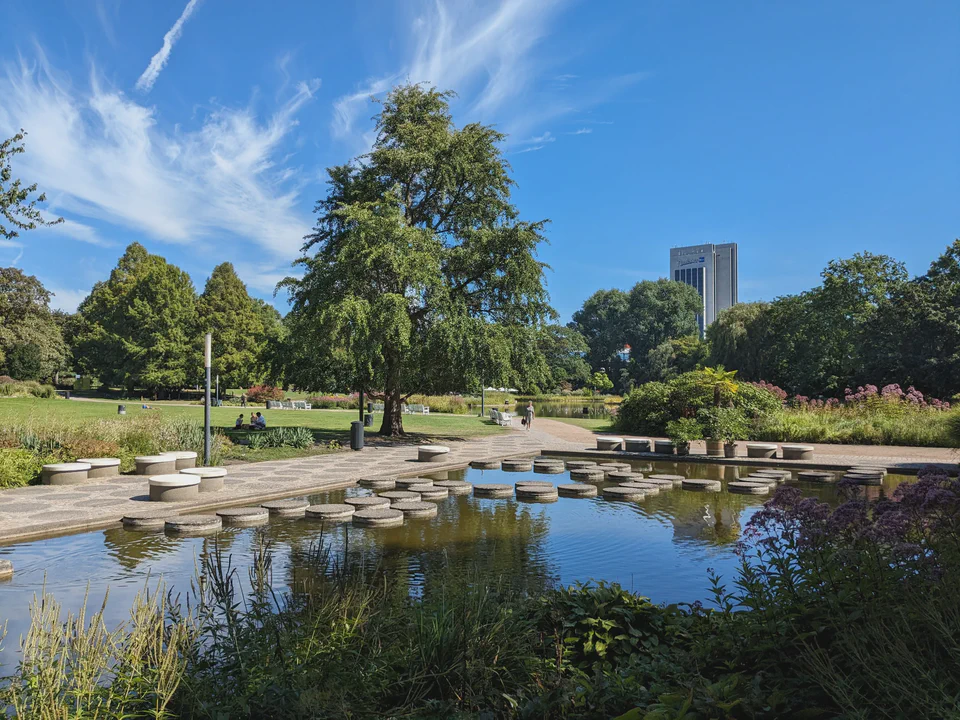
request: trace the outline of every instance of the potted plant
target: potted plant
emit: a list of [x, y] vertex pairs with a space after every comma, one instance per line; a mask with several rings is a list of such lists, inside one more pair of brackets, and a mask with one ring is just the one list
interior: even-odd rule
[[714, 408], [711, 413], [711, 437], [717, 441], [723, 443], [723, 453], [725, 457], [730, 458], [736, 457], [737, 447], [737, 441], [745, 439], [749, 433], [750, 427], [748, 419], [741, 409], [732, 407]]
[[703, 438], [703, 428], [697, 420], [692, 418], [679, 418], [679, 419], [668, 422], [666, 426], [667, 435], [675, 445], [677, 455], [689, 455], [690, 442]]

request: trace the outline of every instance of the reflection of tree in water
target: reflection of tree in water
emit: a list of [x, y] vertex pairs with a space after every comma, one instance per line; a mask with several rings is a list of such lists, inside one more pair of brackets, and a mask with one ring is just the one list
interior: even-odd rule
[[670, 518], [674, 528], [675, 539], [699, 541], [717, 545], [727, 545], [736, 541], [741, 534], [740, 517], [745, 508], [759, 505], [758, 499], [753, 497], [726, 493], [679, 491], [674, 491], [670, 496]]
[[181, 548], [181, 543], [164, 535], [163, 531], [135, 532], [120, 528], [111, 528], [103, 532], [103, 540], [109, 556], [115, 559], [119, 565], [128, 570], [138, 570], [145, 561], [152, 562], [163, 556], [176, 554]]
[[[549, 566], [544, 546], [548, 530], [547, 520], [536, 505], [524, 505], [509, 501], [487, 501], [469, 497], [457, 497], [441, 503], [441, 515], [435, 520], [409, 520], [398, 528], [361, 530], [347, 525], [333, 528], [323, 538], [329, 563], [348, 563], [352, 566], [384, 574], [408, 595], [416, 596], [431, 592], [433, 588], [466, 581], [489, 585], [507, 586], [519, 590], [535, 592], [555, 582], [556, 574]], [[301, 544], [291, 547], [288, 581], [298, 584], [309, 581], [309, 577], [318, 571], [316, 546], [320, 533], [315, 533], [309, 546]]]

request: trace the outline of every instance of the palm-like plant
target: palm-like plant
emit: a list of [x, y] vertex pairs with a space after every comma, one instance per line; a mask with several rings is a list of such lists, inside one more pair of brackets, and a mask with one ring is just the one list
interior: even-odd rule
[[722, 364], [713, 368], [707, 367], [702, 369], [702, 374], [705, 384], [713, 387], [714, 397], [714, 406], [718, 408], [721, 404], [721, 399], [724, 392], [732, 394], [736, 393], [739, 387], [738, 383], [735, 382], [736, 370], [730, 371], [726, 371]]

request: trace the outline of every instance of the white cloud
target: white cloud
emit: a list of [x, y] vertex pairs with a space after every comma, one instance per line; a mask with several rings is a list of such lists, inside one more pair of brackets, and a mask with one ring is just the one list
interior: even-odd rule
[[581, 128], [575, 131], [566, 133], [566, 134], [571, 135], [578, 135], [589, 134], [594, 131], [590, 128]]
[[537, 145], [516, 151], [515, 154], [520, 154], [530, 152], [535, 152], [540, 150], [544, 148], [544, 145]]
[[71, 289], [52, 287], [47, 286], [53, 296], [50, 303], [51, 308], [65, 311], [66, 312], [75, 312], [78, 306], [90, 293], [90, 289], [77, 290]]
[[149, 64], [136, 83], [136, 88], [144, 92], [150, 92], [160, 73], [167, 64], [174, 45], [182, 34], [183, 26], [194, 12], [201, 0], [190, 0], [175, 23], [164, 36], [161, 48], [151, 59]]
[[298, 84], [295, 92], [267, 119], [261, 120], [249, 109], [218, 108], [206, 116], [197, 130], [162, 130], [154, 108], [141, 105], [120, 92], [103, 86], [94, 71], [89, 90], [79, 91], [55, 77], [41, 53], [37, 68], [22, 62], [0, 75], [0, 137], [23, 127], [28, 130], [27, 151], [18, 161], [18, 169], [56, 200], [58, 214], [71, 216], [61, 232], [86, 242], [95, 242], [96, 234], [80, 218], [103, 221], [144, 233], [149, 237], [169, 243], [214, 243], [226, 237], [232, 248], [238, 238], [251, 240], [278, 258], [295, 256], [310, 226], [297, 204], [303, 182], [298, 170], [279, 166], [287, 160], [285, 143], [297, 126], [297, 114], [312, 98], [320, 81]]
[[530, 139], [526, 142], [533, 144], [539, 144], [556, 141], [556, 137], [552, 135], [550, 131], [546, 131], [543, 135], [537, 136]]

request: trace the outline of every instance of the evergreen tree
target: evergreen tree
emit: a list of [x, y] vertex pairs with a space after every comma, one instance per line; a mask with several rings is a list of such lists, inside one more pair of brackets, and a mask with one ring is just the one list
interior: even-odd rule
[[0, 367], [4, 373], [21, 380], [42, 380], [53, 379], [58, 371], [65, 367], [68, 354], [68, 349], [59, 325], [49, 307], [51, 295], [36, 277], [26, 275], [17, 268], [0, 268]]

